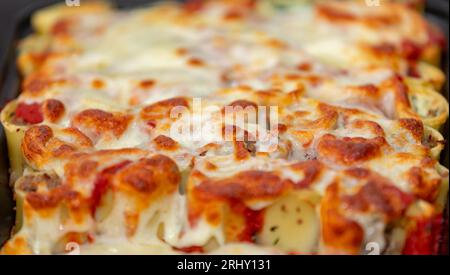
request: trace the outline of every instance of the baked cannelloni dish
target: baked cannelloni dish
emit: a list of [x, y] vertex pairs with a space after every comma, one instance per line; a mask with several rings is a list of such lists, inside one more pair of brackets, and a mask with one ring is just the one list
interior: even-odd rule
[[181, 2], [163, 1], [132, 9], [118, 9], [108, 2], [82, 1], [80, 6], [55, 5], [38, 10], [31, 16], [34, 32], [19, 42], [17, 64], [22, 76], [20, 95], [2, 110], [1, 119], [7, 139], [11, 170], [10, 183], [16, 203], [16, 221], [9, 240], [0, 249], [1, 254], [66, 254], [75, 251], [83, 254], [436, 254], [443, 234], [443, 215], [448, 196], [449, 172], [438, 160], [446, 142], [440, 131], [448, 116], [449, 105], [440, 91], [446, 79], [439, 64], [446, 41], [441, 32], [421, 15], [422, 1], [219, 0]]

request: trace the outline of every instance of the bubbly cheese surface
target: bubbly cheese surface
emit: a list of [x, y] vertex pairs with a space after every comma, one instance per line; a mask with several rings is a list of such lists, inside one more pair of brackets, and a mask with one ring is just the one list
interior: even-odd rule
[[376, 243], [383, 253], [433, 253], [433, 236], [421, 229], [441, 214], [448, 189], [448, 170], [437, 161], [444, 142], [438, 130], [448, 117], [448, 104], [439, 93], [445, 78], [434, 62], [438, 59], [442, 40], [440, 33], [409, 5], [385, 1], [378, 7], [369, 7], [362, 1], [331, 1], [222, 0], [214, 1], [165, 2], [130, 10], [117, 10], [102, 2], [85, 3], [79, 8], [49, 7], [36, 13], [32, 21], [37, 32], [22, 40], [18, 63], [24, 79], [14, 110], [4, 111], [2, 118], [14, 156], [23, 162], [23, 174], [12, 183], [17, 201], [18, 217], [15, 232], [0, 251], [6, 254], [164, 254], [181, 253], [248, 254], [367, 254], [367, 244]]

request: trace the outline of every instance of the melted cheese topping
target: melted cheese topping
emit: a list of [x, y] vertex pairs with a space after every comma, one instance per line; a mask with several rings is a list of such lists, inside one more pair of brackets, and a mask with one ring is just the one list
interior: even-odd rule
[[[442, 136], [436, 131], [448, 117], [448, 104], [435, 90], [445, 81], [440, 70], [424, 63], [439, 56], [439, 35], [416, 11], [402, 4], [387, 3], [375, 8], [353, 1], [334, 2], [236, 1], [193, 1], [186, 4], [164, 3], [133, 10], [117, 11], [104, 4], [83, 4], [80, 10], [53, 7], [37, 12], [32, 20], [37, 32], [22, 42], [18, 64], [25, 77], [15, 112], [3, 119], [4, 127], [13, 134], [13, 124], [25, 129], [19, 150], [27, 164], [24, 173], [14, 184], [18, 207], [17, 231], [2, 249], [2, 253], [58, 254], [77, 249], [74, 253], [115, 254], [228, 253], [233, 254], [324, 253], [365, 254], [366, 243], [377, 242], [383, 252], [401, 253], [405, 242], [400, 236], [414, 232], [417, 221], [442, 212], [442, 199], [448, 192], [448, 171], [435, 160], [442, 149]], [[226, 107], [233, 107], [234, 116], [256, 106], [277, 107], [268, 120], [256, 120], [250, 123], [222, 120]], [[276, 116], [278, 120], [270, 131], [274, 144], [249, 139], [265, 134], [259, 127], [273, 121]], [[190, 113], [190, 117], [172, 116], [174, 107]], [[193, 136], [173, 133], [172, 128], [188, 129]], [[232, 129], [230, 138], [223, 140], [224, 131]], [[197, 128], [192, 128], [191, 121], [200, 121]], [[238, 139], [238, 131], [244, 134], [245, 140]]]

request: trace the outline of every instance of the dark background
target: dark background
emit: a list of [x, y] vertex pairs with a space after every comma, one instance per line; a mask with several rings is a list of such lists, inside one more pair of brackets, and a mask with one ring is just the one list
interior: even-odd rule
[[[10, 44], [16, 23], [20, 18], [22, 14], [34, 9], [36, 7], [48, 5], [54, 3], [64, 3], [66, 0], [0, 0], [0, 64], [4, 64], [6, 52]], [[140, 3], [144, 3], [153, 2], [150, 0], [110, 0], [111, 3], [120, 2], [118, 6], [124, 6], [128, 5], [132, 6]], [[88, 2], [90, 0], [80, 0], [80, 5], [84, 2]], [[447, 13], [448, 11], [448, 5], [447, 7]]]
[[[0, 61], [3, 61], [5, 56], [5, 52], [8, 46], [9, 48], [8, 42], [10, 39], [14, 28], [15, 22], [15, 15], [22, 9], [28, 5], [39, 1], [35, 0], [0, 0]], [[52, 2], [57, 2], [56, 0]]]

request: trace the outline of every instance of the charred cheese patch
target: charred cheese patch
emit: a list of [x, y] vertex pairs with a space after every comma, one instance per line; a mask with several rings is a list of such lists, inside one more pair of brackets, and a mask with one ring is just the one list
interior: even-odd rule
[[384, 138], [379, 137], [371, 139], [367, 139], [358, 137], [351, 138], [347, 137], [341, 138], [328, 134], [320, 139], [317, 146], [318, 153], [320, 158], [344, 165], [350, 165], [366, 161], [381, 155], [383, 147], [387, 144]]
[[89, 109], [81, 112], [74, 116], [72, 122], [72, 126], [86, 132], [87, 135], [91, 137], [92, 140], [97, 140], [101, 136], [106, 135], [110, 133], [117, 138], [121, 136], [128, 126], [132, 118], [130, 115], [122, 114], [115, 114], [96, 109]]

